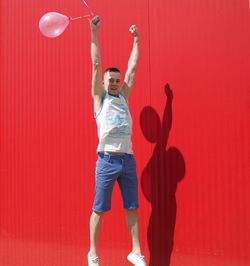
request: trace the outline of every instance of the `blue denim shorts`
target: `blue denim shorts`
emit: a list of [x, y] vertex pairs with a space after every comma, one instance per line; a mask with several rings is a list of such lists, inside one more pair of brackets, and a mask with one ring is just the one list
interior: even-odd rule
[[112, 191], [116, 180], [118, 181], [119, 187], [122, 195], [123, 203], [123, 207], [126, 209], [134, 209], [138, 208], [138, 183], [136, 171], [136, 165], [134, 157], [132, 154], [112, 155], [107, 155], [102, 153], [98, 153], [98, 159], [96, 163], [96, 174], [95, 197], [93, 210], [97, 212], [103, 212], [107, 211], [111, 209], [111, 203]]

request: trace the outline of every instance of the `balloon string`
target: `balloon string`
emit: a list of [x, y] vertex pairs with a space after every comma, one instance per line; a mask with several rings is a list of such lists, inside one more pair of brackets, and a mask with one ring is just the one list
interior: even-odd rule
[[88, 15], [81, 16], [73, 18], [70, 17], [70, 20], [75, 20], [85, 18], [90, 17], [89, 13]]
[[84, 0], [82, 0], [82, 3], [86, 6], [89, 11], [89, 13], [92, 15], [90, 16], [94, 16], [94, 14], [91, 9], [88, 5], [86, 1]]

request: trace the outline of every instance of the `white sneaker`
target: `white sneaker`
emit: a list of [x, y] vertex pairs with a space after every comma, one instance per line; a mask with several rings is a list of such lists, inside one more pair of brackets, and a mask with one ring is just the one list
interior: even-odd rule
[[136, 266], [146, 266], [146, 262], [144, 256], [138, 255], [135, 254], [131, 252], [127, 257], [127, 258], [130, 262]]
[[88, 253], [88, 266], [99, 266], [99, 258], [98, 257], [92, 258], [90, 255], [90, 253]]

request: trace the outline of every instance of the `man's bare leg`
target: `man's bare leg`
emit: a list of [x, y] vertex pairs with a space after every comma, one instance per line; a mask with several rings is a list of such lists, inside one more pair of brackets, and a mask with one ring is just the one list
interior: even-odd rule
[[90, 250], [89, 252], [91, 257], [93, 258], [98, 257], [98, 253], [97, 246], [98, 238], [101, 226], [102, 219], [103, 215], [103, 213], [93, 211], [90, 218]]
[[131, 236], [132, 242], [132, 252], [138, 255], [141, 255], [140, 243], [139, 240], [139, 226], [138, 219], [137, 210], [126, 210], [126, 218], [129, 231]]

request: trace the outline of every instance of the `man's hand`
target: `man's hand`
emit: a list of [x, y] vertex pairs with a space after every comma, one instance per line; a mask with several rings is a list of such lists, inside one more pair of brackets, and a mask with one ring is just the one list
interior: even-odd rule
[[129, 30], [131, 33], [133, 37], [138, 37], [139, 39], [139, 35], [138, 30], [136, 26], [137, 25], [132, 25], [129, 29]]
[[90, 23], [90, 26], [92, 31], [98, 31], [100, 27], [100, 20], [99, 16], [97, 16], [93, 17], [90, 21], [89, 19]]

